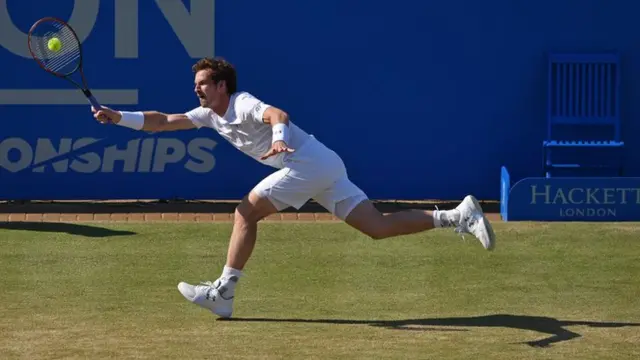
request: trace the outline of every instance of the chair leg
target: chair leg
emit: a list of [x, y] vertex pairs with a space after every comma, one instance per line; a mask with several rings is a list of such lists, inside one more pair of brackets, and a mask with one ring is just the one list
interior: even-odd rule
[[546, 165], [546, 147], [543, 147], [542, 156], [542, 170], [543, 176], [545, 176], [547, 168]]
[[543, 150], [545, 154], [544, 158], [545, 178], [550, 178], [551, 177], [551, 173], [552, 167], [551, 168], [552, 163], [551, 158], [551, 148], [548, 147]]

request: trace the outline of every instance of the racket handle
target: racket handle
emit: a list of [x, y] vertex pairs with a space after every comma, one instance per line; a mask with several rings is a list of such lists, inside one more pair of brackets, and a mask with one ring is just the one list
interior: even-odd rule
[[91, 104], [95, 109], [97, 111], [102, 109], [101, 105], [99, 103], [92, 94], [90, 90], [83, 90], [84, 95], [85, 95]]
[[[85, 95], [93, 107], [96, 111], [102, 110], [102, 108], [100, 104], [95, 98], [92, 94], [90, 90], [86, 89], [87, 90], [83, 90], [84, 95]], [[108, 119], [109, 124], [110, 123], [112, 122], [111, 119]]]

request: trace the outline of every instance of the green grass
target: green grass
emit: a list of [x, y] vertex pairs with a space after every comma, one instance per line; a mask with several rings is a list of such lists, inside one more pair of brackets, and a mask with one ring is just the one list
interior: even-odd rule
[[[501, 223], [495, 225], [499, 240], [495, 253], [486, 252], [474, 239], [461, 240], [452, 230], [438, 230], [414, 236], [378, 241], [370, 240], [343, 224], [261, 224], [258, 245], [238, 287], [234, 321], [217, 321], [212, 314], [184, 300], [175, 287], [179, 281], [213, 280], [221, 273], [231, 224], [47, 224], [36, 226], [11, 223], [0, 225], [0, 359], [169, 359], [234, 358], [289, 359], [628, 359], [640, 357], [640, 228], [639, 224], [563, 224]], [[543, 348], [525, 343], [544, 345], [547, 338], [558, 340]]]

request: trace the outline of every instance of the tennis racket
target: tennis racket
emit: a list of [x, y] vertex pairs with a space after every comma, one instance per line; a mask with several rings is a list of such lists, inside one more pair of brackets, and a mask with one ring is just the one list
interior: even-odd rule
[[[79, 39], [76, 33], [70, 25], [64, 21], [53, 17], [47, 17], [41, 19], [34, 23], [28, 33], [28, 44], [29, 50], [33, 58], [45, 71], [56, 76], [67, 80], [81, 90], [93, 107], [97, 110], [101, 110], [102, 107], [92, 94], [88, 86], [83, 70], [83, 60], [82, 47]], [[82, 85], [73, 79], [72, 75], [79, 73]], [[52, 44], [53, 49], [49, 49]]]

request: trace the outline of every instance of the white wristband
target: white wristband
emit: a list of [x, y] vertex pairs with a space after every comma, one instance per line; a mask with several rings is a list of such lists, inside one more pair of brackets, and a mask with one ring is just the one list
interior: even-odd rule
[[141, 130], [144, 125], [144, 116], [143, 112], [133, 112], [121, 111], [121, 120], [116, 124], [118, 125], [126, 127], [137, 130]]
[[272, 144], [276, 142], [277, 141], [284, 141], [287, 145], [289, 141], [289, 130], [287, 125], [283, 123], [278, 123], [272, 126]]

